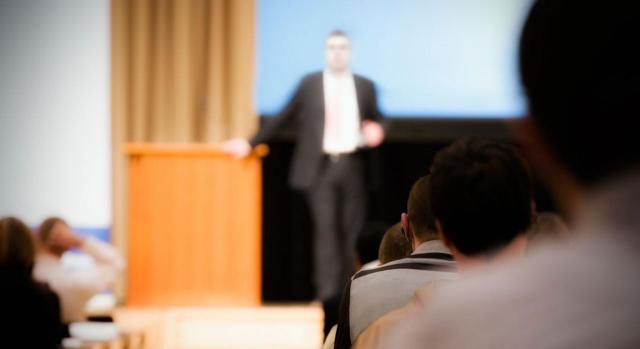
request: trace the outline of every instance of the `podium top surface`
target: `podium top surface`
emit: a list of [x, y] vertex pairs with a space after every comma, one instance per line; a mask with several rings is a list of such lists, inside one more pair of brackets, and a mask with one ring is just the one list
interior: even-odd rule
[[[177, 143], [173, 144], [169, 143], [129, 143], [124, 145], [123, 150], [124, 154], [131, 156], [148, 155], [183, 156], [204, 156], [222, 156], [227, 157], [229, 155], [223, 151], [221, 146], [217, 145], [201, 143]], [[250, 156], [262, 158], [268, 154], [269, 150], [268, 146], [262, 144], [255, 147], [250, 155]]]

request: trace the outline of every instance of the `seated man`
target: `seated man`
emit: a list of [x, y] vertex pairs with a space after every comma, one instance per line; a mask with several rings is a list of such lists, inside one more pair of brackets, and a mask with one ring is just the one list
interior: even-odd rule
[[[487, 266], [523, 256], [526, 249], [527, 233], [532, 221], [533, 205], [530, 179], [522, 158], [514, 148], [502, 143], [478, 140], [465, 140], [457, 142], [438, 153], [431, 168], [430, 185], [433, 188], [430, 199], [438, 233], [445, 244], [452, 252], [461, 276], [482, 272]], [[418, 290], [413, 300], [406, 306], [382, 317], [363, 332], [354, 344], [354, 348], [391, 348], [385, 337], [390, 332], [397, 331], [408, 322], [414, 321], [415, 314], [429, 310], [428, 303], [431, 294], [438, 284], [432, 283]]]
[[405, 236], [410, 242], [414, 252], [409, 257], [392, 262], [375, 269], [361, 271], [355, 274], [346, 285], [342, 300], [336, 338], [335, 348], [349, 348], [363, 330], [378, 318], [390, 311], [403, 306], [410, 300], [416, 289], [434, 280], [449, 279], [455, 278], [455, 264], [449, 251], [438, 237], [429, 205], [429, 187], [427, 177], [422, 177], [412, 186], [407, 206], [408, 212], [401, 215], [402, 228]]
[[[35, 279], [45, 282], [59, 295], [61, 301], [63, 322], [67, 323], [86, 320], [85, 307], [88, 301], [98, 293], [113, 285], [116, 280], [122, 273], [125, 265], [124, 260], [118, 252], [111, 246], [91, 237], [83, 238], [76, 235], [64, 220], [54, 217], [46, 220], [42, 223], [37, 233], [37, 237], [40, 243], [38, 254], [33, 274]], [[93, 266], [77, 270], [69, 270], [62, 267], [61, 258], [64, 253], [73, 248], [77, 248], [91, 257], [96, 262]]]

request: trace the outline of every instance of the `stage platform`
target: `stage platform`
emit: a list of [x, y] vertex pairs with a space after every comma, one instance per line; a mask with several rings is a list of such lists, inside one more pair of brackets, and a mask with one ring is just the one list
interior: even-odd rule
[[155, 308], [118, 308], [115, 314], [115, 320], [123, 329], [131, 331], [143, 331], [145, 335], [145, 349], [201, 349], [206, 348], [219, 349], [317, 349], [321, 347], [323, 339], [322, 326], [323, 314], [320, 306], [304, 304], [276, 305], [238, 308], [228, 307], [219, 308], [207, 307], [185, 308], [181, 307]]

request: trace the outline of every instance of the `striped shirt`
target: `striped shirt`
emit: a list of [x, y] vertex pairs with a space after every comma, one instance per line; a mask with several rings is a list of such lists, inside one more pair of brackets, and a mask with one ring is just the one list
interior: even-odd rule
[[361, 271], [355, 274], [347, 284], [345, 290], [340, 308], [340, 315], [335, 348], [350, 348], [360, 334], [374, 321], [389, 312], [405, 305], [410, 301], [416, 290], [432, 281], [456, 278], [455, 263], [451, 254], [440, 240], [433, 240], [421, 244], [412, 255], [406, 258], [388, 263], [375, 269]]

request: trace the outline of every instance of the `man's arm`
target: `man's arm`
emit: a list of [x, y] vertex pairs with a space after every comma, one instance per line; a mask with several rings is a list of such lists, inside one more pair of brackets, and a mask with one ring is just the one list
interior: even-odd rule
[[362, 126], [362, 132], [365, 144], [370, 148], [374, 148], [380, 145], [383, 141], [385, 137], [385, 127], [382, 115], [379, 110], [378, 106], [376, 93], [374, 84], [370, 80], [365, 80], [367, 83], [367, 96], [365, 103]]
[[249, 142], [253, 148], [258, 144], [267, 142], [272, 139], [275, 133], [281, 129], [285, 125], [291, 123], [298, 113], [302, 102], [302, 96], [306, 84], [307, 78], [304, 78], [297, 86], [293, 96], [282, 111], [270, 122], [266, 123]]
[[237, 158], [242, 158], [250, 154], [252, 148], [259, 144], [269, 142], [277, 131], [285, 125], [292, 122], [296, 117], [302, 103], [302, 97], [308, 77], [305, 77], [298, 85], [293, 96], [279, 115], [266, 124], [249, 140], [242, 138], [236, 138], [228, 140], [222, 146], [223, 151]]
[[66, 276], [66, 283], [72, 285], [74, 289], [81, 290], [84, 292], [97, 293], [111, 286], [123, 272], [125, 265], [125, 260], [117, 251], [114, 247], [108, 244], [91, 237], [84, 239], [79, 248], [80, 250], [94, 259], [95, 264], [92, 268], [74, 271]]
[[369, 81], [369, 97], [367, 103], [366, 113], [364, 116], [365, 119], [378, 122], [383, 122], [384, 120], [383, 116], [379, 109], [376, 88], [373, 82]]

